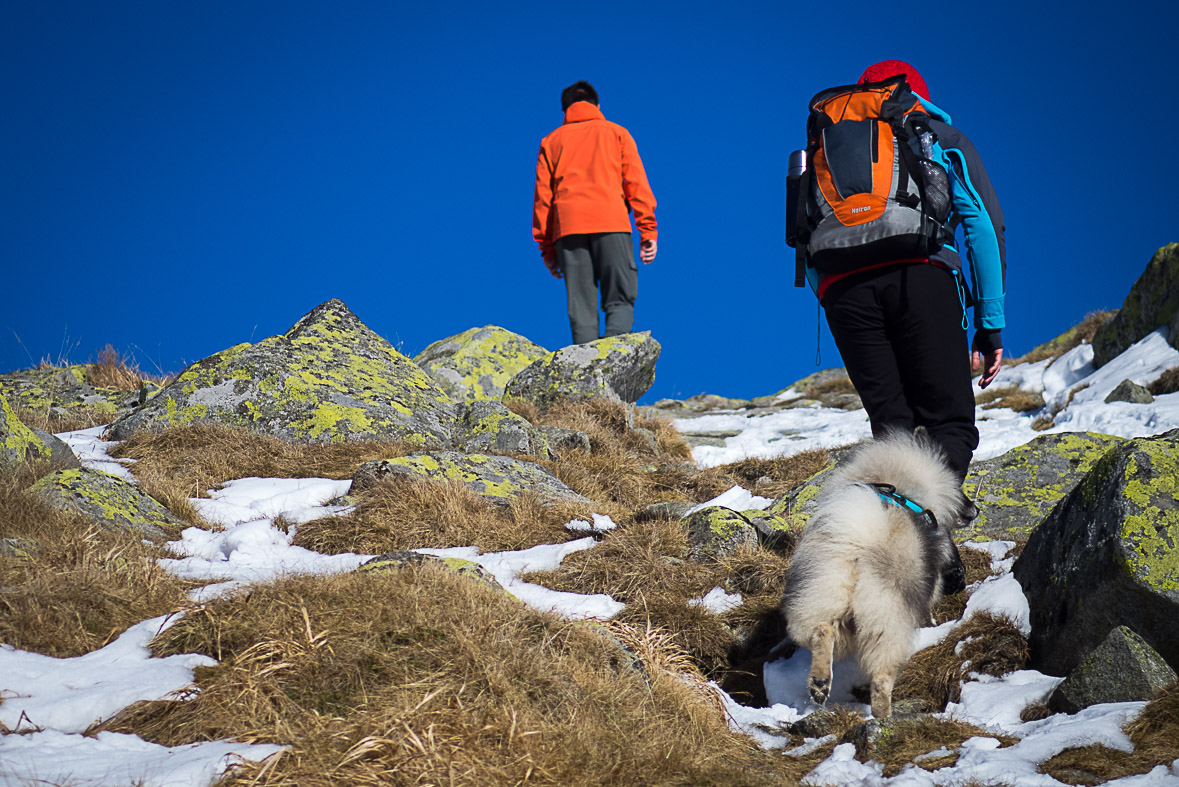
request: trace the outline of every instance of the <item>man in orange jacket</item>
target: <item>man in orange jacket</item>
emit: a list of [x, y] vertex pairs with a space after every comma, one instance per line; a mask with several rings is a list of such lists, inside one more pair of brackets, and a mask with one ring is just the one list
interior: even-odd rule
[[633, 307], [637, 293], [637, 267], [634, 261], [629, 212], [633, 211], [641, 239], [640, 257], [646, 265], [655, 259], [657, 248], [656, 202], [632, 137], [624, 127], [606, 120], [598, 107], [598, 94], [588, 82], [580, 81], [564, 89], [561, 98], [565, 122], [542, 140], [538, 157], [534, 201], [533, 232], [545, 264], [555, 278], [565, 278], [574, 345], [600, 339], [597, 301], [600, 287], [601, 306], [606, 315], [605, 337], [631, 332], [633, 324]]

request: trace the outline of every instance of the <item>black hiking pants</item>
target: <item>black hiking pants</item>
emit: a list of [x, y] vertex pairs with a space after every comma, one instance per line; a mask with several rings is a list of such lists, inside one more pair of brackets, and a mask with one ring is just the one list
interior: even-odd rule
[[953, 273], [932, 264], [914, 263], [861, 272], [835, 282], [824, 294], [823, 304], [829, 326], [849, 374], [870, 418], [873, 434], [878, 437], [894, 427], [909, 430], [923, 425], [944, 451], [953, 470], [964, 479], [979, 438], [974, 418], [975, 410], [964, 309]]

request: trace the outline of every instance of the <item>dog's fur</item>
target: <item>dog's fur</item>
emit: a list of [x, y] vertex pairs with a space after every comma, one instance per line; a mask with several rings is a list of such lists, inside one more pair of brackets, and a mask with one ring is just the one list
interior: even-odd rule
[[[830, 691], [833, 661], [853, 654], [871, 683], [871, 709], [877, 719], [890, 715], [892, 687], [911, 653], [914, 630], [930, 621], [930, 609], [942, 594], [942, 571], [953, 561], [952, 528], [972, 513], [972, 506], [962, 493], [956, 475], [949, 469], [939, 448], [926, 437], [897, 432], [864, 445], [835, 470], [821, 490], [818, 511], [810, 518], [792, 558], [781, 608], [790, 638], [813, 653], [807, 687], [814, 702], [824, 704]], [[897, 492], [934, 513], [939, 527], [933, 532], [908, 511], [881, 499], [871, 483], [892, 484]]]

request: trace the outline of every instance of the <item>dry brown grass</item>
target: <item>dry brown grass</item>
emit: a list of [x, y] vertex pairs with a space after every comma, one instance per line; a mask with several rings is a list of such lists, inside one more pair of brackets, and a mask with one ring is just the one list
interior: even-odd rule
[[1162, 375], [1148, 386], [1148, 390], [1155, 396], [1165, 395], [1179, 391], [1179, 365], [1166, 370]]
[[0, 470], [0, 538], [31, 539], [41, 545], [27, 558], [0, 556], [0, 640], [15, 647], [57, 657], [78, 656], [105, 645], [132, 624], [188, 606], [185, 593], [194, 586], [167, 575], [156, 562], [164, 553], [133, 535], [99, 530], [84, 518], [55, 509], [29, 490], [34, 480], [55, 468], [47, 462]]
[[112, 412], [90, 408], [70, 408], [66, 413], [59, 413], [50, 408], [35, 410], [22, 408], [10, 402], [15, 414], [25, 425], [55, 434], [109, 424], [116, 417]]
[[1026, 640], [1011, 621], [981, 612], [956, 629], [943, 641], [914, 655], [901, 673], [894, 691], [894, 700], [915, 700], [923, 702], [931, 712], [941, 712], [949, 701], [959, 701], [962, 677], [968, 672], [1000, 676], [1024, 667], [1028, 660], [1028, 648]]
[[[872, 759], [884, 764], [884, 777], [893, 777], [917, 757], [942, 748], [955, 749], [969, 738], [980, 736], [997, 738], [1002, 746], [1013, 745], [1019, 739], [1000, 735], [960, 721], [927, 717], [918, 717], [913, 719], [895, 720], [890, 724], [890, 734], [883, 738], [872, 754]], [[956, 753], [923, 761], [918, 766], [928, 770], [934, 770], [951, 765], [958, 759]]]
[[803, 451], [792, 456], [767, 459], [752, 458], [716, 467], [715, 471], [733, 478], [746, 488], [764, 497], [778, 497], [793, 489], [826, 467], [830, 461], [830, 455], [825, 449]]
[[1012, 360], [1012, 364], [1037, 362], [1051, 358], [1057, 358], [1082, 343], [1091, 343], [1096, 330], [1116, 314], [1117, 310], [1095, 311], [1086, 314], [1082, 321], [1057, 337], [1034, 348], [1026, 354]]
[[698, 688], [667, 672], [666, 651], [660, 669], [633, 670], [614, 641], [587, 626], [528, 610], [504, 594], [431, 564], [394, 571], [285, 580], [209, 606], [166, 631], [153, 647], [157, 655], [196, 651], [217, 658], [219, 666], [197, 670], [198, 693], [189, 701], [141, 703], [104, 726], [170, 745], [228, 737], [288, 744], [291, 751], [269, 764], [247, 766], [225, 783], [304, 786], [350, 784], [547, 785], [692, 784], [772, 785], [784, 783], [783, 758], [729, 731], [724, 718]]
[[561, 542], [570, 538], [563, 526], [572, 519], [590, 520], [590, 507], [580, 504], [542, 505], [534, 496], [525, 495], [513, 501], [510, 506], [497, 506], [480, 497], [467, 486], [457, 481], [431, 482], [407, 478], [389, 478], [355, 495], [355, 511], [345, 515], [320, 519], [299, 525], [293, 544], [324, 553], [356, 552], [374, 554], [391, 551], [430, 547], [478, 546], [481, 551], [501, 551]]
[[820, 382], [814, 383], [806, 387], [802, 392], [805, 397], [810, 398], [817, 398], [827, 395], [836, 394], [857, 393], [849, 377], [837, 377]]
[[311, 445], [290, 443], [238, 427], [203, 424], [172, 427], [160, 432], [140, 432], [114, 448], [110, 455], [137, 459], [130, 469], [145, 486], [168, 483], [188, 497], [204, 497], [211, 488], [230, 480], [254, 476], [292, 478], [323, 477], [337, 479], [350, 478], [364, 461], [399, 457], [416, 449], [397, 442], [353, 442]]
[[1043, 408], [1045, 404], [1042, 393], [1025, 391], [1016, 386], [1007, 386], [1007, 387], [987, 389], [976, 396], [976, 404], [982, 405], [984, 409], [993, 409], [1006, 408], [1018, 413], [1029, 412]]
[[1134, 746], [1134, 752], [1117, 751], [1101, 746], [1094, 746], [1066, 750], [1043, 763], [1040, 770], [1067, 784], [1097, 784], [1122, 777], [1146, 773], [1159, 765], [1168, 765], [1179, 758], [1179, 681], [1160, 690], [1145, 707], [1140, 715], [1125, 728]]
[[86, 374], [86, 381], [92, 386], [119, 390], [138, 391], [146, 377], [140, 370], [134, 358], [125, 356], [108, 343], [99, 351], [97, 362], [88, 366]]

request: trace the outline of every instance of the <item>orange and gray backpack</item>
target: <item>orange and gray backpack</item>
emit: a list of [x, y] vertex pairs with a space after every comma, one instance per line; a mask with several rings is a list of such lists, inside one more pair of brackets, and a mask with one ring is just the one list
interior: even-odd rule
[[903, 74], [880, 82], [830, 88], [810, 99], [805, 167], [798, 189], [797, 205], [786, 209], [795, 211], [793, 244], [797, 252], [796, 287], [804, 284], [806, 264], [823, 274], [846, 273], [883, 262], [929, 257], [953, 236], [946, 223], [952, 206], [948, 174], [933, 152], [936, 137], [928, 126], [929, 116], [919, 97], [912, 92]]

